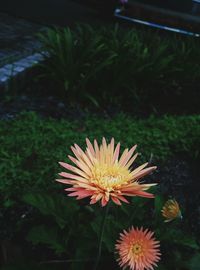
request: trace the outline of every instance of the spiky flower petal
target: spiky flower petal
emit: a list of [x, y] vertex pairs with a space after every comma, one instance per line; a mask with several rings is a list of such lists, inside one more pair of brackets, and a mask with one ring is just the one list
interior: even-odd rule
[[85, 152], [76, 144], [70, 148], [76, 157], [68, 156], [69, 158], [75, 165], [73, 166], [67, 163], [59, 162], [61, 166], [70, 171], [70, 173], [66, 172], [62, 172], [58, 174], [66, 179], [56, 179], [59, 182], [73, 186], [64, 190], [70, 192], [67, 196], [74, 196], [80, 199], [87, 197], [90, 197], [90, 205], [100, 201], [102, 206], [106, 205], [110, 199], [116, 204], [121, 205], [121, 201], [128, 203], [128, 202], [125, 196], [138, 196], [150, 198], [154, 198], [153, 194], [146, 192], [150, 187], [157, 184], [142, 184], [139, 180], [157, 168], [155, 166], [147, 168], [148, 162], [131, 171], [131, 167], [137, 156], [137, 153], [133, 155], [136, 148], [136, 145], [130, 149], [125, 149], [120, 158], [120, 143], [118, 143], [116, 147], [113, 137], [108, 145], [104, 137], [101, 144], [100, 147], [95, 139], [94, 142], [94, 146], [87, 138], [86, 141], [87, 146]]
[[152, 237], [154, 233], [148, 230], [149, 229], [144, 230], [141, 227], [140, 229], [132, 227], [127, 231], [124, 230], [120, 235], [120, 239], [117, 242], [116, 246], [116, 250], [119, 256], [118, 261], [120, 266], [124, 269], [128, 268], [132, 270], [153, 270], [153, 266], [157, 266], [157, 263], [160, 259], [159, 241], [157, 241]]
[[165, 222], [169, 222], [177, 218], [181, 218], [182, 217], [180, 209], [178, 202], [174, 199], [171, 199], [167, 201], [166, 202], [161, 211], [164, 218], [165, 218]]

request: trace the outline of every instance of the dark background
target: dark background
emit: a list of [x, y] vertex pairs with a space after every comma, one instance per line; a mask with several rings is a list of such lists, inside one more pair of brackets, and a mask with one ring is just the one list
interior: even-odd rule
[[3, 0], [0, 8], [0, 12], [4, 12], [20, 17], [28, 19], [39, 22], [45, 24], [55, 24], [64, 25], [69, 24], [73, 21], [82, 21], [87, 22], [92, 19], [94, 21], [97, 15], [94, 9], [90, 8], [88, 5], [84, 6], [77, 1], [63, 0], [35, 0], [31, 1], [23, 0]]
[[[113, 6], [116, 6], [119, 1], [115, 0], [34, 0], [30, 1], [24, 0], [1, 0], [0, 12], [4, 12], [21, 17], [37, 21], [44, 24], [55, 24], [64, 25], [69, 24], [73, 21], [78, 21], [89, 22], [91, 19], [94, 20], [100, 16], [105, 18], [107, 13], [112, 14]], [[140, 0], [136, 2], [139, 2], [154, 5], [160, 7], [190, 13], [192, 9], [192, 0], [169, 0], [165, 1], [161, 0]], [[101, 14], [97, 13], [100, 7]]]

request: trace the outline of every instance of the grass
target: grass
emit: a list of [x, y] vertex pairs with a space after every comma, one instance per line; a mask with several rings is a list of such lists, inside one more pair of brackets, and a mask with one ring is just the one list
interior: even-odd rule
[[[38, 265], [41, 260], [48, 260], [52, 258], [59, 258], [79, 260], [95, 257], [96, 251], [96, 242], [101, 222], [101, 209], [96, 205], [92, 207], [72, 199], [63, 194], [63, 187], [55, 182], [56, 174], [61, 171], [58, 161], [67, 161], [67, 156], [70, 152], [70, 147], [74, 142], [84, 147], [86, 137], [100, 140], [104, 135], [108, 140], [112, 137], [121, 142], [122, 148], [131, 146], [137, 143], [140, 155], [137, 162], [147, 161], [153, 156], [152, 163], [158, 165], [175, 155], [183, 154], [194, 159], [199, 156], [200, 142], [200, 115], [192, 116], [166, 116], [159, 118], [152, 116], [146, 119], [138, 119], [122, 114], [117, 115], [111, 119], [93, 115], [88, 115], [85, 119], [73, 120], [60, 120], [48, 118], [43, 118], [32, 112], [19, 114], [14, 120], [0, 121], [0, 160], [0, 188], [1, 214], [0, 219], [2, 226], [0, 234], [3, 239], [11, 239], [15, 242], [25, 243], [21, 247], [33, 260]], [[109, 269], [116, 269], [117, 266], [113, 255], [113, 247], [120, 231], [130, 225], [150, 227], [156, 229], [156, 233], [162, 244], [163, 257], [159, 269], [170, 269], [176, 265], [176, 269], [188, 269], [193, 270], [199, 263], [199, 246], [194, 235], [187, 231], [187, 218], [183, 221], [185, 226], [171, 226], [164, 224], [160, 212], [163, 198], [156, 195], [155, 211], [151, 210], [153, 206], [150, 200], [133, 198], [130, 205], [120, 207], [111, 207], [107, 223], [103, 245], [103, 254], [110, 254], [108, 262], [103, 259], [101, 263], [109, 265]], [[92, 261], [79, 263], [75, 262], [69, 265], [69, 269], [91, 269]], [[33, 246], [42, 250], [46, 257], [33, 254]], [[16, 260], [16, 266], [3, 269], [18, 269]], [[155, 218], [154, 214], [159, 212], [159, 217]], [[26, 248], [26, 239], [30, 242]], [[173, 247], [174, 253], [168, 253]], [[63, 269], [58, 264], [57, 269]], [[188, 250], [192, 251], [189, 257]], [[55, 253], [49, 253], [49, 249]], [[74, 223], [79, 225], [74, 227]]]
[[67, 161], [67, 156], [70, 152], [70, 147], [74, 142], [85, 147], [85, 138], [88, 137], [92, 140], [96, 137], [99, 141], [104, 135], [108, 140], [112, 137], [121, 142], [123, 148], [138, 144], [138, 151], [141, 153], [138, 159], [138, 163], [149, 160], [153, 154], [153, 163], [165, 161], [174, 155], [183, 154], [193, 158], [199, 156], [200, 142], [200, 116], [167, 116], [160, 118], [150, 117], [144, 120], [128, 117], [122, 114], [117, 116], [112, 119], [106, 119], [95, 116], [91, 116], [81, 121], [76, 120], [72, 121], [66, 120], [44, 119], [33, 113], [23, 113], [14, 120], [10, 121], [1, 121], [0, 126], [0, 137], [1, 151], [0, 174], [0, 186], [1, 198], [6, 205], [17, 201], [23, 193], [34, 190], [43, 190], [59, 188], [59, 185], [55, 184], [54, 180], [60, 169], [57, 161]]

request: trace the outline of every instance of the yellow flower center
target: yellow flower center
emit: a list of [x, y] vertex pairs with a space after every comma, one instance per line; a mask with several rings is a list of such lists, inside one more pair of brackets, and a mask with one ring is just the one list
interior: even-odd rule
[[129, 180], [130, 182], [130, 172], [127, 168], [123, 167], [122, 166], [121, 168], [119, 164], [112, 164], [114, 165], [96, 163], [92, 169], [91, 180], [91, 182], [97, 185], [101, 188], [109, 192], [115, 190], [113, 189], [119, 188], [124, 184], [126, 184]]
[[132, 245], [132, 249], [131, 249], [133, 254], [137, 256], [139, 256], [143, 254], [143, 252], [142, 245], [138, 243], [136, 243]]

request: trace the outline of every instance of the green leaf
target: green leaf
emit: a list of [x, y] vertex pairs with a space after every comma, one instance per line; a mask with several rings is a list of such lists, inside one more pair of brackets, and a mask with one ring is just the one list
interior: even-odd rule
[[188, 235], [183, 231], [178, 230], [169, 228], [169, 229], [165, 231], [165, 234], [161, 236], [163, 240], [176, 244], [191, 248], [197, 250], [199, 250], [200, 248], [195, 239], [192, 235]]
[[200, 253], [196, 253], [196, 255], [195, 253], [189, 261], [187, 265], [187, 267], [191, 270], [199, 270], [200, 266]]
[[9, 208], [15, 205], [15, 201], [11, 200], [12, 199], [7, 199], [4, 203], [4, 207], [7, 208]]
[[34, 245], [39, 244], [46, 244], [57, 253], [62, 253], [66, 251], [66, 247], [62, 241], [62, 237], [59, 234], [57, 228], [50, 228], [44, 225], [39, 225], [41, 226], [34, 227], [30, 230], [26, 238], [27, 240], [32, 242]]
[[61, 227], [59, 228], [64, 228], [71, 220], [79, 209], [79, 207], [76, 202], [71, 199], [67, 197], [63, 197], [62, 195], [58, 195], [52, 194], [53, 195], [45, 194], [36, 194], [30, 193], [23, 196], [23, 201], [37, 208], [42, 214], [52, 216], [57, 224]]
[[155, 212], [157, 216], [161, 216], [161, 211], [163, 207], [165, 201], [163, 197], [164, 196], [158, 195], [156, 195], [154, 199], [154, 202]]
[[180, 237], [181, 238], [174, 239], [174, 243], [176, 243], [184, 246], [189, 247], [196, 250], [199, 250], [200, 248], [196, 241], [196, 239], [192, 236], [184, 234], [184, 233], [183, 231]]

